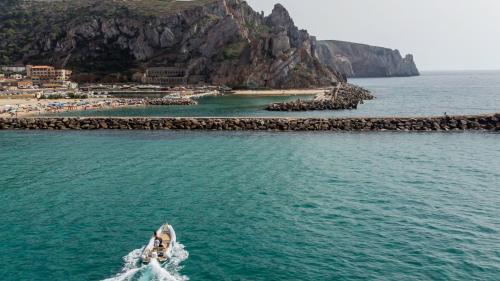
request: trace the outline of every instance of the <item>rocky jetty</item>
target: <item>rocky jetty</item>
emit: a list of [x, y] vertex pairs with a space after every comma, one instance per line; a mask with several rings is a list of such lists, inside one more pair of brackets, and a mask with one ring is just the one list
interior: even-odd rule
[[85, 118], [68, 117], [54, 118], [47, 117], [19, 118], [0, 118], [0, 130], [95, 130], [100, 129], [133, 130], [216, 130], [239, 131], [415, 131], [419, 132], [440, 131], [463, 131], [467, 130], [478, 131], [495, 131], [500, 132], [500, 113], [486, 115], [450, 116], [403, 118], [396, 117], [382, 118], [337, 118], [333, 119], [319, 118], [146, 118], [142, 117], [132, 118], [122, 118], [118, 117], [108, 118], [89, 117]]
[[145, 101], [145, 105], [165, 106], [176, 105], [195, 105], [198, 103], [197, 102], [191, 99], [187, 98], [158, 98], [156, 99], [146, 99]]
[[282, 103], [275, 103], [268, 106], [265, 110], [272, 111], [299, 111], [322, 110], [334, 110], [357, 109], [358, 105], [363, 103], [366, 100], [374, 99], [374, 96], [367, 90], [351, 84], [342, 83], [324, 94], [316, 96], [314, 100], [300, 100]]
[[320, 63], [316, 56], [316, 40], [305, 31], [298, 28], [284, 7], [278, 3], [268, 17], [255, 11], [244, 0], [199, 0], [187, 1], [165, 0], [144, 0], [140, 1], [122, 0], [105, 1], [99, 0], [82, 0], [74, 1], [9, 0], [0, 2], [0, 65], [17, 64], [47, 64], [73, 69], [73, 79], [82, 82], [123, 82], [141, 79], [149, 67], [174, 67], [187, 77], [203, 77], [203, 81], [216, 85], [226, 85], [234, 87], [267, 88], [304, 88], [322, 86], [329, 86], [333, 83], [344, 80], [343, 76]]
[[393, 77], [416, 76], [420, 75], [412, 55], [410, 54], [403, 57], [398, 50], [394, 50], [386, 48], [348, 42], [331, 40], [325, 41], [318, 41], [316, 54], [320, 61], [325, 64], [348, 77]]

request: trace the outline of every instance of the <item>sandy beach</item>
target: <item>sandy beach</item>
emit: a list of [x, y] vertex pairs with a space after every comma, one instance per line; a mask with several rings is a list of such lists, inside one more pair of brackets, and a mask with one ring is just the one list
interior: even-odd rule
[[[144, 105], [140, 99], [100, 98], [76, 99], [38, 99], [31, 97], [19, 97], [17, 98], [8, 98], [4, 97], [0, 98], [0, 117], [23, 117], [43, 115], [48, 113], [72, 111], [113, 108]], [[306, 95], [323, 95], [327, 89], [287, 89], [285, 90], [275, 89], [273, 90], [238, 90], [233, 94], [244, 96], [283, 96]], [[196, 94], [189, 97], [198, 97]], [[209, 94], [212, 95], [211, 91]]]
[[[82, 100], [80, 99], [41, 99], [39, 100], [35, 98], [17, 99], [0, 99], [0, 117], [10, 117], [14, 116], [21, 117], [35, 116], [42, 115], [47, 113], [56, 112], [74, 111], [92, 109], [96, 109], [113, 108], [129, 106], [138, 106], [143, 105], [138, 103], [136, 104], [123, 102], [123, 99], [111, 98], [91, 98]], [[14, 112], [5, 112], [11, 108], [17, 109]]]
[[267, 96], [282, 96], [305, 95], [316, 95], [323, 94], [329, 89], [323, 88], [319, 88], [321, 89], [286, 89], [280, 90], [282, 89], [264, 90], [237, 90], [233, 93], [236, 95], [244, 95]]

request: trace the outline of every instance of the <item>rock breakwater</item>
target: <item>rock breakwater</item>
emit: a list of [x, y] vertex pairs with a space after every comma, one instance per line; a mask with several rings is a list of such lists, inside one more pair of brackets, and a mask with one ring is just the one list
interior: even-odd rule
[[191, 99], [187, 98], [159, 98], [155, 99], [147, 99], [143, 102], [147, 105], [156, 105], [160, 106], [171, 105], [195, 105], [198, 103], [197, 102]]
[[18, 118], [0, 118], [0, 130], [87, 130], [106, 129], [129, 130], [216, 130], [239, 131], [424, 131], [462, 131], [466, 130], [483, 131], [500, 131], [500, 113], [486, 115], [452, 116], [403, 118], [396, 117], [382, 118], [338, 118], [334, 119], [314, 118], [139, 118], [127, 118], [121, 117], [105, 118], [89, 117], [85, 118], [69, 117], [52, 118], [48, 117]]
[[358, 86], [341, 82], [338, 86], [323, 94], [316, 96], [314, 100], [298, 100], [290, 102], [269, 104], [266, 108], [267, 111], [300, 111], [323, 110], [334, 110], [357, 109], [359, 104], [363, 104], [365, 100], [371, 100], [375, 98], [369, 91]]

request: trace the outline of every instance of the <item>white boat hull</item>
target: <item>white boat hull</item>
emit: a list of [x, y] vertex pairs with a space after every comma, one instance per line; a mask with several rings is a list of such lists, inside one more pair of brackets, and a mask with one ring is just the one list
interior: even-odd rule
[[149, 242], [144, 249], [141, 256], [142, 263], [146, 264], [150, 263], [152, 259], [156, 259], [158, 262], [163, 263], [168, 261], [172, 257], [173, 251], [176, 241], [176, 236], [175, 231], [171, 225], [165, 224], [160, 227], [157, 231], [161, 237], [163, 241], [163, 247], [155, 247], [155, 237], [153, 236], [149, 241]]

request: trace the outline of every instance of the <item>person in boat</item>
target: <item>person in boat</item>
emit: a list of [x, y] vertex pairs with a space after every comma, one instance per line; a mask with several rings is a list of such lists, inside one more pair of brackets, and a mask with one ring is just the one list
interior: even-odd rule
[[163, 247], [163, 241], [161, 237], [160, 237], [156, 231], [154, 233], [155, 240], [154, 241], [154, 247]]

